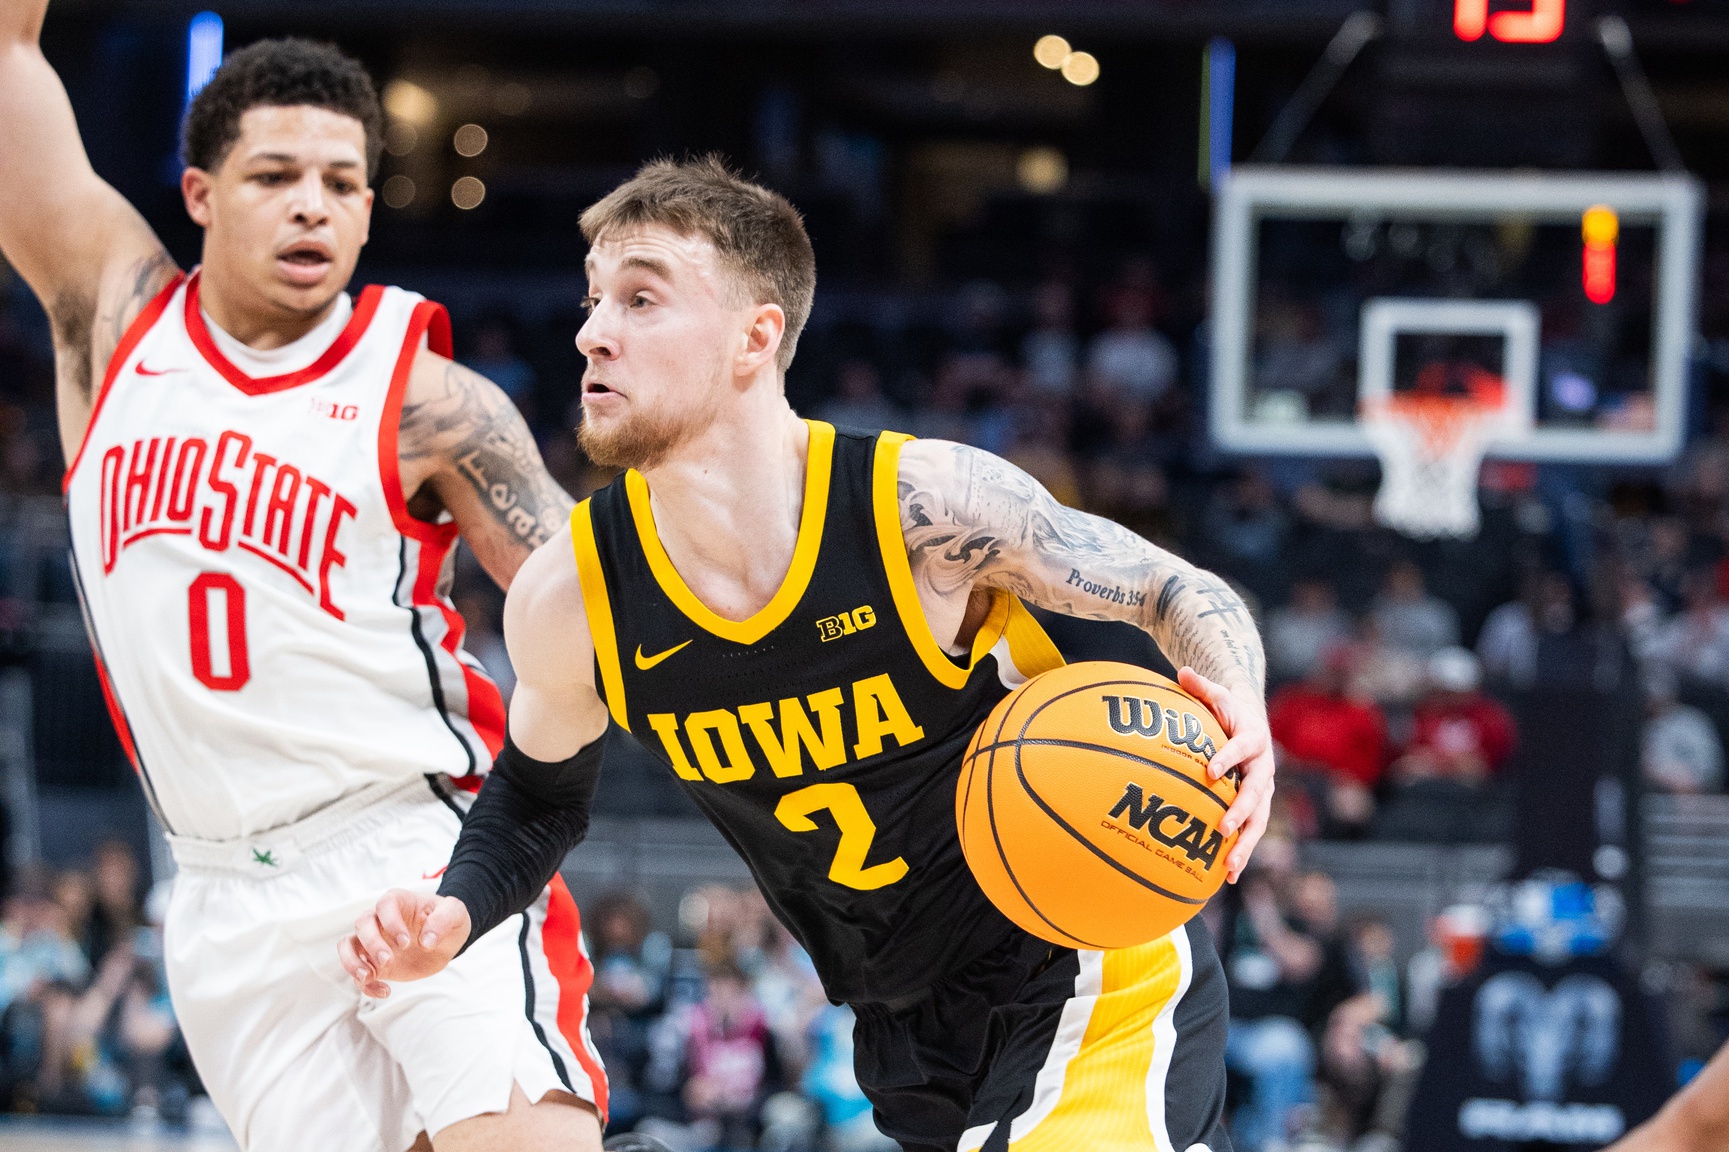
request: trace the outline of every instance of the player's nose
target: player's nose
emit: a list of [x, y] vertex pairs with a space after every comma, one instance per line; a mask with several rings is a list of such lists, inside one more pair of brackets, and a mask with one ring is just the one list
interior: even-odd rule
[[586, 359], [611, 359], [617, 356], [618, 344], [615, 334], [609, 331], [602, 311], [598, 308], [591, 313], [577, 334], [575, 340], [578, 351]]
[[308, 170], [290, 189], [290, 203], [296, 221], [308, 224], [323, 223], [329, 216], [322, 176], [317, 170]]

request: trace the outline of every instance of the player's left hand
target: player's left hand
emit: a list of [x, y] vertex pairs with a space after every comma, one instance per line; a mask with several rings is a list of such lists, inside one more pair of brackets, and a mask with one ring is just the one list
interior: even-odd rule
[[1215, 683], [1186, 666], [1179, 670], [1178, 679], [1183, 689], [1207, 705], [1221, 725], [1228, 739], [1224, 746], [1216, 751], [1209, 764], [1209, 777], [1216, 782], [1234, 767], [1242, 770], [1238, 795], [1220, 824], [1220, 831], [1227, 837], [1240, 828], [1239, 839], [1227, 857], [1226, 880], [1233, 884], [1238, 880], [1267, 826], [1274, 789], [1275, 769], [1273, 747], [1265, 705], [1258, 693], [1250, 694]]
[[458, 898], [393, 889], [380, 898], [375, 908], [364, 913], [356, 920], [355, 932], [337, 945], [340, 959], [358, 989], [366, 996], [385, 999], [391, 992], [386, 980], [418, 980], [440, 972], [459, 952], [472, 930], [467, 908]]

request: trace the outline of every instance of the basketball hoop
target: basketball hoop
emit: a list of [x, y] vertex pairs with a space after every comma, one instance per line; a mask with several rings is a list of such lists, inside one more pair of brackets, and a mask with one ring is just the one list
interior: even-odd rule
[[1474, 537], [1479, 529], [1477, 486], [1480, 465], [1487, 445], [1509, 420], [1506, 390], [1498, 379], [1472, 381], [1467, 391], [1454, 393], [1418, 391], [1391, 394], [1364, 400], [1362, 425], [1382, 465], [1382, 484], [1372, 507], [1378, 522], [1417, 539]]

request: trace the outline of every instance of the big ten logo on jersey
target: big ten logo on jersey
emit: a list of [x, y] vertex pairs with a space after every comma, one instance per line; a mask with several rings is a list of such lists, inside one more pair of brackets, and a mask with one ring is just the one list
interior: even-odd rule
[[204, 437], [158, 437], [110, 447], [103, 457], [101, 471], [101, 540], [104, 575], [112, 572], [125, 549], [151, 536], [165, 535], [195, 536], [203, 547], [215, 553], [238, 548], [286, 572], [334, 618], [346, 618], [330, 596], [330, 569], [344, 565], [347, 557], [338, 547], [339, 532], [357, 514], [357, 505], [323, 481], [288, 462], [254, 448], [253, 440], [241, 432], [223, 431], [212, 446]]
[[876, 622], [875, 609], [866, 604], [850, 612], [844, 612], [815, 621], [821, 640], [826, 642], [848, 636], [873, 627]]
[[[674, 713], [648, 714], [649, 724], [662, 743], [675, 774], [686, 780], [726, 784], [752, 779], [761, 763], [780, 779], [804, 775], [806, 756], [818, 772], [880, 754], [888, 737], [904, 748], [924, 738], [924, 729], [914, 722], [888, 673], [853, 682], [849, 691], [836, 687], [806, 696], [696, 712], [680, 717]], [[748, 729], [755, 747], [754, 753], [744, 736]]]
[[352, 404], [341, 404], [316, 396], [309, 399], [308, 409], [311, 414], [328, 419], [345, 422], [358, 420], [360, 406]]

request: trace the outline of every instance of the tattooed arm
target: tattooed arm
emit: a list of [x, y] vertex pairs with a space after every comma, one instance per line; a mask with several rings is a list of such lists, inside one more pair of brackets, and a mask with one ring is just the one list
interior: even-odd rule
[[1049, 610], [1088, 619], [1130, 622], [1145, 630], [1179, 670], [1183, 687], [1209, 704], [1231, 739], [1213, 758], [1210, 769], [1215, 780], [1237, 765], [1244, 773], [1243, 786], [1223, 825], [1227, 833], [1241, 825], [1244, 834], [1228, 859], [1229, 877], [1235, 881], [1264, 829], [1272, 793], [1273, 762], [1264, 702], [1265, 659], [1257, 629], [1242, 599], [1218, 578], [1110, 521], [1062, 506], [1032, 477], [991, 453], [944, 441], [911, 441], [903, 446], [899, 468], [899, 507], [911, 569], [928, 621], [940, 642], [961, 636], [981, 619], [985, 589], [1002, 589]]
[[574, 502], [549, 475], [525, 421], [502, 390], [478, 373], [427, 350], [416, 357], [403, 403], [399, 435], [399, 465], [410, 512], [419, 519], [435, 522], [443, 511], [451, 513], [482, 566], [506, 589], [529, 554], [561, 530]]
[[68, 460], [76, 450], [88, 423], [95, 385], [127, 326], [176, 271], [171, 259], [141, 216], [89, 164], [65, 89], [41, 52], [38, 40], [47, 0], [0, 0], [0, 252], [33, 290], [51, 319], [57, 359], [57, 395], [61, 438]]

